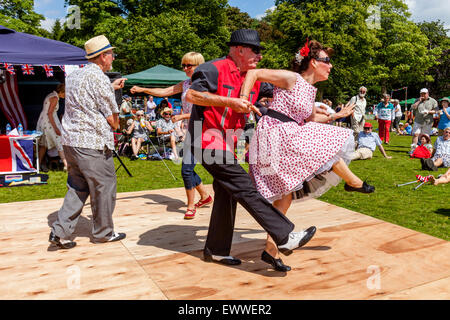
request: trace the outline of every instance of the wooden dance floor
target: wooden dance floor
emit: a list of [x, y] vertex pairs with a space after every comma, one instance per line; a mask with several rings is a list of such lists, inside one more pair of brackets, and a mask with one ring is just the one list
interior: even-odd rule
[[128, 233], [126, 239], [116, 243], [95, 244], [90, 241], [91, 219], [90, 205], [86, 206], [76, 228], [76, 247], [70, 250], [58, 250], [48, 242], [49, 227], [55, 219], [63, 199], [0, 204], [0, 299], [156, 299], [160, 300], [195, 299], [249, 299], [253, 300], [296, 299], [450, 299], [450, 243], [433, 237], [316, 200], [293, 204], [288, 214], [296, 226], [296, 230], [314, 225], [318, 228], [317, 235], [305, 246], [282, 260], [292, 267], [292, 271], [285, 273], [275, 271], [259, 259], [267, 236], [246, 211], [238, 206], [232, 254], [243, 260], [241, 266], [231, 267], [203, 262], [201, 258], [210, 215], [211, 207], [201, 208], [194, 220], [183, 220], [185, 209], [185, 189], [167, 189], [119, 194], [114, 216], [115, 231]]

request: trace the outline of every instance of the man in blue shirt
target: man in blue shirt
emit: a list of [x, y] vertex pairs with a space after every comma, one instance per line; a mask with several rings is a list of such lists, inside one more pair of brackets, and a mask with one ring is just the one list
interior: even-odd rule
[[357, 140], [358, 146], [356, 150], [353, 155], [352, 160], [356, 160], [360, 159], [363, 160], [372, 158], [373, 154], [377, 145], [385, 158], [390, 159], [393, 157], [387, 155], [382, 145], [381, 139], [379, 137], [377, 133], [372, 133], [372, 124], [367, 121], [364, 125], [363, 130], [358, 135]]

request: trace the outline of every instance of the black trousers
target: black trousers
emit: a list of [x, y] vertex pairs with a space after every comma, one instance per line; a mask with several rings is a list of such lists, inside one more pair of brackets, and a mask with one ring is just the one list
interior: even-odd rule
[[286, 243], [290, 232], [294, 229], [294, 224], [287, 219], [285, 215], [271, 205], [256, 189], [249, 175], [241, 166], [237, 161], [232, 153], [219, 150], [203, 150], [208, 153], [208, 159], [199, 160], [197, 156], [202, 153], [197, 149], [196, 158], [214, 178], [213, 185], [215, 195], [205, 249], [210, 254], [228, 256], [230, 253], [235, 221], [237, 203], [241, 204], [274, 240], [278, 244], [282, 244]]

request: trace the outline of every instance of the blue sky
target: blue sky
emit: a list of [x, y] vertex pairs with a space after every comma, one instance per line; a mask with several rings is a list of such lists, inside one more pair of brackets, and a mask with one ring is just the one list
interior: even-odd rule
[[[443, 22], [447, 29], [450, 29], [450, 21], [448, 18], [450, 15], [450, 0], [402, 0], [407, 3], [412, 14], [412, 20], [417, 22], [426, 21], [433, 21], [439, 19]], [[43, 24], [43, 28], [50, 28], [56, 19], [60, 19], [65, 17], [67, 10], [64, 6], [64, 0], [34, 0], [36, 13], [37, 12], [44, 15], [47, 19]], [[253, 18], [258, 18], [265, 14], [266, 10], [274, 6], [275, 0], [229, 0], [229, 5], [240, 8], [241, 11], [246, 12]]]

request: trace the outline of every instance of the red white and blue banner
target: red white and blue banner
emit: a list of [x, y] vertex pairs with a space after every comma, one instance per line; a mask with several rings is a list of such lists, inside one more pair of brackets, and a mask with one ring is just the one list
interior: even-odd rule
[[18, 87], [16, 75], [6, 74], [6, 81], [0, 85], [0, 109], [5, 115], [12, 128], [15, 128], [21, 123], [25, 131], [28, 129], [28, 124], [27, 119], [19, 98], [18, 91]]
[[17, 173], [29, 173], [38, 171], [33, 166], [33, 136], [10, 136], [2, 135], [0, 138], [0, 174]]

